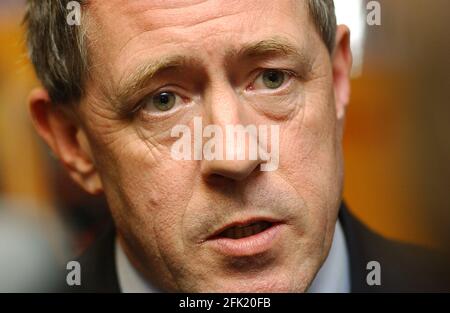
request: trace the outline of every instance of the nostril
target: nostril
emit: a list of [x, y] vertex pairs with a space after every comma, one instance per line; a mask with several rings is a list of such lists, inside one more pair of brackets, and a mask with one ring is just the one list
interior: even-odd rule
[[227, 177], [220, 174], [212, 173], [209, 174], [204, 176], [205, 181], [209, 184], [216, 186], [219, 186], [228, 185], [231, 183], [233, 183], [233, 180]]
[[[260, 164], [256, 161], [206, 161], [210, 163], [205, 166], [203, 173], [204, 177], [206, 175], [207, 179], [212, 181], [223, 180], [227, 181], [231, 180], [236, 181], [242, 181], [252, 174], [255, 170], [259, 172]], [[222, 177], [219, 179], [216, 177]]]

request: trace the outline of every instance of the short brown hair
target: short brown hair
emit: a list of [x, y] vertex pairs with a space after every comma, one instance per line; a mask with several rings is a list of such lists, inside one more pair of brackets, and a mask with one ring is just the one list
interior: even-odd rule
[[[26, 29], [28, 51], [38, 77], [48, 92], [52, 101], [59, 104], [76, 103], [81, 99], [84, 93], [84, 86], [88, 73], [88, 57], [85, 36], [85, 28], [70, 26], [66, 20], [68, 12], [66, 8], [70, 0], [27, 0], [26, 12], [24, 22]], [[333, 0], [306, 0], [313, 21], [317, 29], [329, 51], [333, 51], [336, 29], [336, 20]], [[80, 5], [84, 5], [87, 0], [79, 0]]]

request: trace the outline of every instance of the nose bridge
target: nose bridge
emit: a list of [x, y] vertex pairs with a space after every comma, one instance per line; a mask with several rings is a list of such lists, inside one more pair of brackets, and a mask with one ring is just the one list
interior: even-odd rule
[[[215, 140], [216, 144], [222, 144], [220, 153], [216, 153], [214, 157], [205, 157], [202, 161], [201, 171], [204, 178], [221, 176], [231, 180], [243, 180], [259, 167], [260, 161], [258, 149], [257, 129], [255, 125], [244, 125], [242, 104], [232, 85], [225, 78], [221, 81], [213, 84], [206, 97], [205, 110], [206, 119], [209, 125], [215, 129], [214, 133], [221, 132], [221, 138]], [[209, 136], [212, 132], [206, 132]]]
[[211, 82], [211, 86], [207, 91], [205, 97], [206, 114], [210, 124], [221, 126], [240, 123], [240, 105], [239, 100], [233, 87], [227, 79], [226, 74], [221, 75]]

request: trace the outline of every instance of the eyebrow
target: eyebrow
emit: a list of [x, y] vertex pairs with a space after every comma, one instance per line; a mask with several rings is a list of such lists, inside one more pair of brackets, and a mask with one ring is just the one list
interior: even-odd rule
[[[129, 75], [120, 80], [116, 88], [111, 92], [114, 96], [110, 99], [114, 104], [118, 111], [124, 114], [128, 113], [129, 109], [127, 104], [134, 95], [141, 90], [158, 74], [172, 68], [177, 68], [195, 63], [193, 57], [179, 54], [181, 55], [176, 55], [166, 56], [159, 59], [141, 64]], [[271, 38], [249, 43], [238, 49], [229, 49], [226, 53], [226, 60], [263, 57], [269, 55], [273, 55], [290, 56], [299, 60], [307, 72], [312, 66], [311, 60], [306, 55], [303, 50], [292, 44], [290, 40], [281, 36], [276, 36]]]
[[241, 48], [237, 51], [230, 50], [228, 54], [231, 57], [237, 58], [242, 57], [257, 57], [264, 56], [270, 54], [288, 56], [292, 56], [302, 60], [303, 62], [308, 60], [304, 51], [291, 42], [291, 40], [281, 36], [277, 36], [272, 38], [249, 43], [246, 44]]
[[120, 80], [113, 92], [114, 96], [111, 99], [119, 111], [124, 111], [125, 114], [126, 108], [122, 108], [123, 105], [128, 102], [130, 98], [147, 85], [152, 78], [157, 74], [172, 68], [177, 68], [189, 63], [188, 57], [181, 55], [171, 55], [173, 56], [168, 56], [152, 61], [141, 64], [131, 74]]

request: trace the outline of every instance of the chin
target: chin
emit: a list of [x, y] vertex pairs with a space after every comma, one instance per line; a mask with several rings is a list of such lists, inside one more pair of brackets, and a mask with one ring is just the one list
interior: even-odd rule
[[283, 276], [287, 277], [290, 275], [263, 275], [261, 274], [256, 277], [251, 278], [245, 277], [240, 278], [236, 277], [225, 280], [219, 280], [213, 283], [208, 283], [209, 287], [201, 288], [200, 292], [227, 293], [298, 293], [303, 292], [308, 289], [308, 284], [301, 280], [297, 281], [292, 281], [292, 278], [281, 279]]

